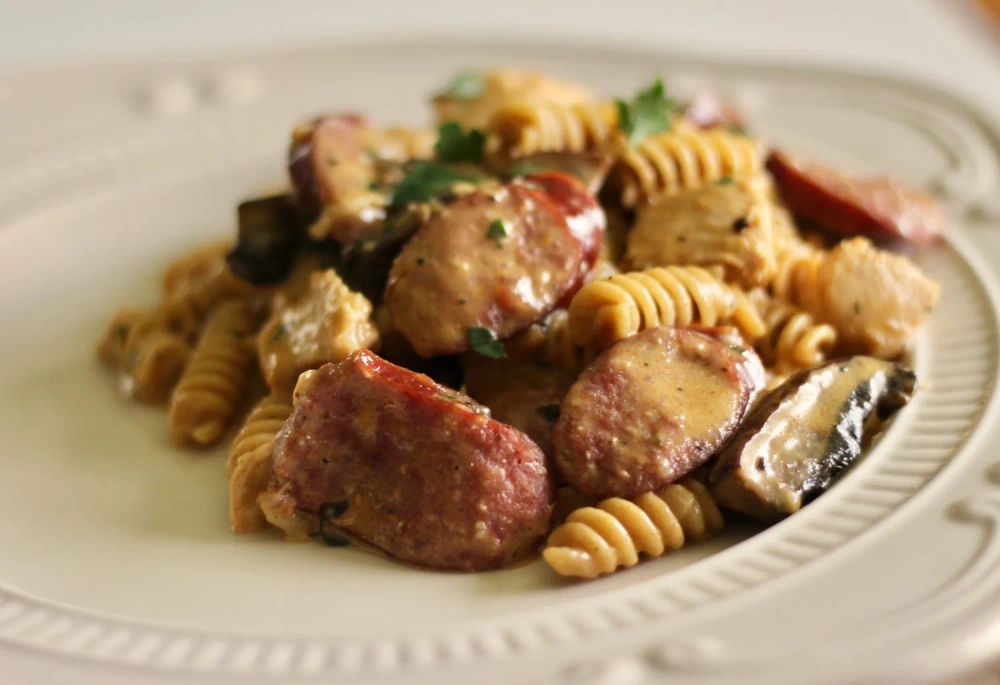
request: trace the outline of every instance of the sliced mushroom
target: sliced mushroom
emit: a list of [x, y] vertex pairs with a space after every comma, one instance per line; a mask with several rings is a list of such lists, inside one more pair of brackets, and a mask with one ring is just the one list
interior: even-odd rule
[[862, 355], [832, 362], [794, 375], [764, 398], [751, 413], [728, 446], [721, 452], [710, 478], [712, 492], [720, 505], [765, 520], [775, 520], [795, 512], [829, 487], [833, 479], [857, 459], [862, 451], [862, 438], [870, 416], [885, 420], [908, 402], [915, 385], [915, 373], [899, 364]]

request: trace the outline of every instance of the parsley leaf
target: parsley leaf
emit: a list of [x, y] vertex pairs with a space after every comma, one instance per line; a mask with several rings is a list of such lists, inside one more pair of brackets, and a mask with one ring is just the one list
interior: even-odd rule
[[324, 544], [334, 547], [339, 547], [348, 546], [350, 543], [349, 539], [332, 531], [327, 530], [327, 524], [340, 516], [347, 510], [349, 503], [346, 501], [327, 502], [322, 504], [319, 509], [319, 530], [312, 533], [310, 533], [310, 537], [321, 540]]
[[504, 222], [499, 218], [493, 220], [490, 224], [486, 236], [487, 238], [495, 241], [499, 247], [502, 240], [508, 236], [508, 234]]
[[477, 163], [482, 161], [486, 138], [482, 131], [474, 128], [464, 132], [460, 124], [456, 122], [450, 121], [440, 125], [438, 131], [438, 139], [434, 148], [437, 159], [444, 162], [466, 162]]
[[503, 343], [496, 339], [493, 332], [489, 329], [484, 327], [468, 327], [467, 332], [468, 342], [471, 348], [478, 353], [486, 357], [497, 359], [506, 357], [506, 351]]
[[725, 186], [731, 185], [735, 182], [732, 176], [724, 176], [715, 181], [716, 185]]
[[456, 100], [466, 100], [473, 99], [481, 95], [485, 88], [485, 83], [483, 77], [479, 72], [471, 71], [464, 71], [455, 75], [451, 81], [440, 94], [440, 97]]
[[536, 409], [536, 413], [548, 422], [553, 423], [559, 419], [560, 415], [560, 404], [550, 404], [541, 406]]
[[676, 106], [675, 101], [666, 96], [662, 79], [658, 79], [646, 89], [638, 92], [630, 102], [620, 99], [615, 99], [618, 115], [618, 126], [625, 135], [630, 146], [649, 136], [669, 128], [673, 112]]
[[412, 166], [405, 177], [396, 187], [392, 195], [391, 207], [397, 209], [411, 203], [426, 201], [450, 189], [453, 185], [463, 182], [475, 182], [474, 178], [455, 172], [443, 165], [435, 162], [421, 161]]

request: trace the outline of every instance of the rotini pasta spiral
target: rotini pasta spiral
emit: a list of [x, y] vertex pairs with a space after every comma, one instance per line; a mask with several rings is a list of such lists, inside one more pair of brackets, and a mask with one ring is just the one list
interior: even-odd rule
[[796, 245], [789, 245], [777, 261], [775, 273], [769, 288], [772, 295], [779, 300], [800, 306], [809, 311], [820, 311], [822, 306], [819, 300], [820, 293], [819, 270], [823, 262], [824, 253], [803, 242]]
[[837, 330], [829, 324], [817, 322], [809, 313], [802, 311], [785, 302], [769, 299], [760, 308], [767, 331], [756, 343], [755, 347], [765, 364], [771, 367], [776, 375], [786, 375], [799, 369], [815, 367], [825, 361], [837, 342]]
[[254, 332], [255, 324], [249, 305], [234, 299], [221, 304], [210, 318], [189, 363], [172, 396], [169, 411], [170, 434], [173, 442], [180, 446], [209, 446], [221, 439], [230, 425], [253, 377], [252, 372], [255, 360], [252, 346], [247, 338]]
[[518, 100], [503, 105], [494, 115], [486, 130], [498, 139], [501, 151], [512, 156], [529, 155], [542, 152], [582, 152], [595, 149], [608, 142], [617, 131], [615, 110], [610, 103], [586, 103], [564, 104], [539, 100]]
[[576, 510], [550, 534], [542, 557], [558, 575], [589, 579], [612, 572], [621, 567], [631, 567], [638, 563], [640, 553], [652, 558], [680, 548], [689, 540], [696, 541], [704, 539], [724, 528], [723, 517], [711, 495], [701, 483], [688, 478], [653, 492], [646, 493], [632, 499], [608, 498], [594, 507], [584, 507]]
[[743, 292], [728, 285], [704, 269], [693, 266], [668, 266], [622, 274], [587, 284], [573, 297], [569, 309], [569, 330], [572, 341], [584, 347], [586, 359], [590, 359], [620, 340], [647, 329], [662, 325], [685, 325], [698, 324], [709, 326], [733, 323], [748, 340], [754, 340], [764, 333], [764, 326], [757, 312]]
[[250, 412], [232, 444], [227, 463], [227, 472], [229, 476], [229, 510], [231, 525], [235, 532], [248, 532], [264, 529], [267, 522], [257, 503], [258, 496], [266, 490], [270, 479], [273, 448], [276, 435], [292, 412], [291, 398], [283, 394], [271, 394], [262, 399]]
[[612, 180], [620, 190], [622, 203], [629, 208], [662, 195], [699, 187], [726, 177], [745, 178], [760, 173], [763, 162], [759, 144], [751, 138], [721, 128], [700, 130], [684, 124], [673, 129], [647, 138], [634, 147], [622, 149], [610, 173]]
[[227, 299], [249, 298], [258, 289], [234, 275], [224, 260], [228, 245], [214, 245], [195, 250], [177, 260], [166, 269], [163, 282], [164, 302], [159, 310], [168, 328], [193, 344], [206, 318], [217, 305]]
[[98, 350], [99, 357], [107, 364], [120, 372], [122, 389], [125, 394], [140, 401], [156, 403], [166, 400], [185, 367], [191, 351], [189, 345], [181, 338], [165, 328], [165, 323], [158, 313], [139, 310], [123, 310], [114, 317]]
[[484, 128], [498, 109], [515, 100], [526, 100], [550, 102], [562, 105], [593, 101], [593, 96], [590, 90], [578, 84], [561, 80], [537, 72], [507, 68], [479, 73], [470, 73], [459, 76], [474, 83], [475, 88], [471, 98], [468, 94], [446, 92], [435, 97], [433, 101], [437, 122], [457, 121], [465, 128]]

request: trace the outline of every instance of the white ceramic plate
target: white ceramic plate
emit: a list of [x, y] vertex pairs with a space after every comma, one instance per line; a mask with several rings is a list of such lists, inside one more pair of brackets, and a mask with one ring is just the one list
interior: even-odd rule
[[[0, 162], [0, 449], [0, 683], [294, 682], [521, 683], [765, 682], [928, 681], [965, 669], [1000, 647], [1000, 499], [995, 446], [1000, 438], [993, 395], [998, 361], [996, 264], [982, 258], [998, 222], [998, 138], [968, 107], [944, 94], [906, 83], [776, 66], [728, 66], [645, 53], [436, 42], [359, 46], [280, 57], [41, 74], [9, 82], [0, 127], [14, 132]], [[235, 201], [283, 179], [282, 154], [291, 123], [318, 109], [360, 108], [384, 122], [428, 120], [424, 97], [459, 67], [515, 62], [582, 79], [608, 94], [627, 93], [660, 72], [678, 93], [705, 85], [730, 95], [744, 105], [755, 133], [858, 172], [888, 172], [939, 192], [951, 215], [948, 242], [914, 258], [943, 285], [942, 300], [922, 336], [915, 362], [923, 388], [880, 443], [836, 487], [798, 515], [759, 534], [737, 527], [718, 540], [591, 583], [560, 583], [539, 563], [487, 574], [462, 575], [419, 570], [355, 550], [283, 543], [275, 535], [233, 537], [227, 526], [223, 455], [179, 453], [168, 447], [163, 413], [122, 400], [92, 355], [95, 342], [116, 305], [153, 301], [162, 264], [191, 246], [233, 232]]]

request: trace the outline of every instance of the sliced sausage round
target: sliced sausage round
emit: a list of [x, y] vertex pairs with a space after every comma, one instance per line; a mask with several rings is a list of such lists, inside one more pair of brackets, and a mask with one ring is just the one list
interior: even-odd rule
[[546, 531], [553, 502], [553, 485], [541, 450], [524, 434], [487, 416], [487, 411], [468, 397], [437, 384], [427, 377], [389, 363], [368, 351], [358, 351], [339, 364], [329, 364], [303, 375], [295, 390], [293, 414], [276, 440], [272, 490], [295, 502], [296, 509], [321, 516], [321, 524], [339, 527], [400, 559], [436, 568], [470, 571], [500, 567], [529, 550]]
[[356, 114], [323, 115], [301, 126], [294, 131], [288, 159], [289, 172], [293, 187], [302, 205], [309, 208], [318, 209], [356, 191], [366, 189], [374, 176], [374, 170], [365, 153], [361, 138], [361, 131], [365, 124], [364, 118]]
[[553, 432], [556, 468], [567, 482], [582, 493], [602, 497], [611, 496], [632, 497], [677, 480], [707, 461], [726, 441], [738, 425], [764, 378], [759, 360], [748, 346], [734, 344], [732, 338], [703, 330], [663, 326], [623, 339], [592, 362], [582, 373], [562, 401], [560, 415]]
[[590, 216], [586, 201], [569, 193], [552, 195], [546, 188], [581, 188], [579, 182], [544, 178], [536, 184], [530, 177], [523, 182], [515, 181], [493, 189], [479, 189], [463, 196], [431, 217], [398, 254], [390, 272], [384, 300], [395, 324], [421, 356], [459, 353], [467, 349], [469, 328], [487, 328], [499, 339], [507, 338], [543, 317], [577, 289], [589, 267], [586, 251], [591, 249], [592, 233], [603, 230], [603, 225], [588, 232], [578, 227], [584, 223], [581, 212]]
[[566, 173], [558, 172], [546, 172], [525, 177], [526, 182], [540, 186], [565, 216], [571, 232], [583, 249], [588, 271], [598, 259], [606, 223], [602, 208], [581, 180]]
[[902, 186], [890, 178], [856, 179], [824, 166], [794, 159], [778, 151], [772, 151], [766, 163], [780, 189], [782, 196], [795, 215], [818, 224], [841, 235], [863, 235], [876, 239], [901, 239], [918, 243], [931, 242], [940, 235], [944, 221], [943, 213], [935, 201], [923, 193]]

